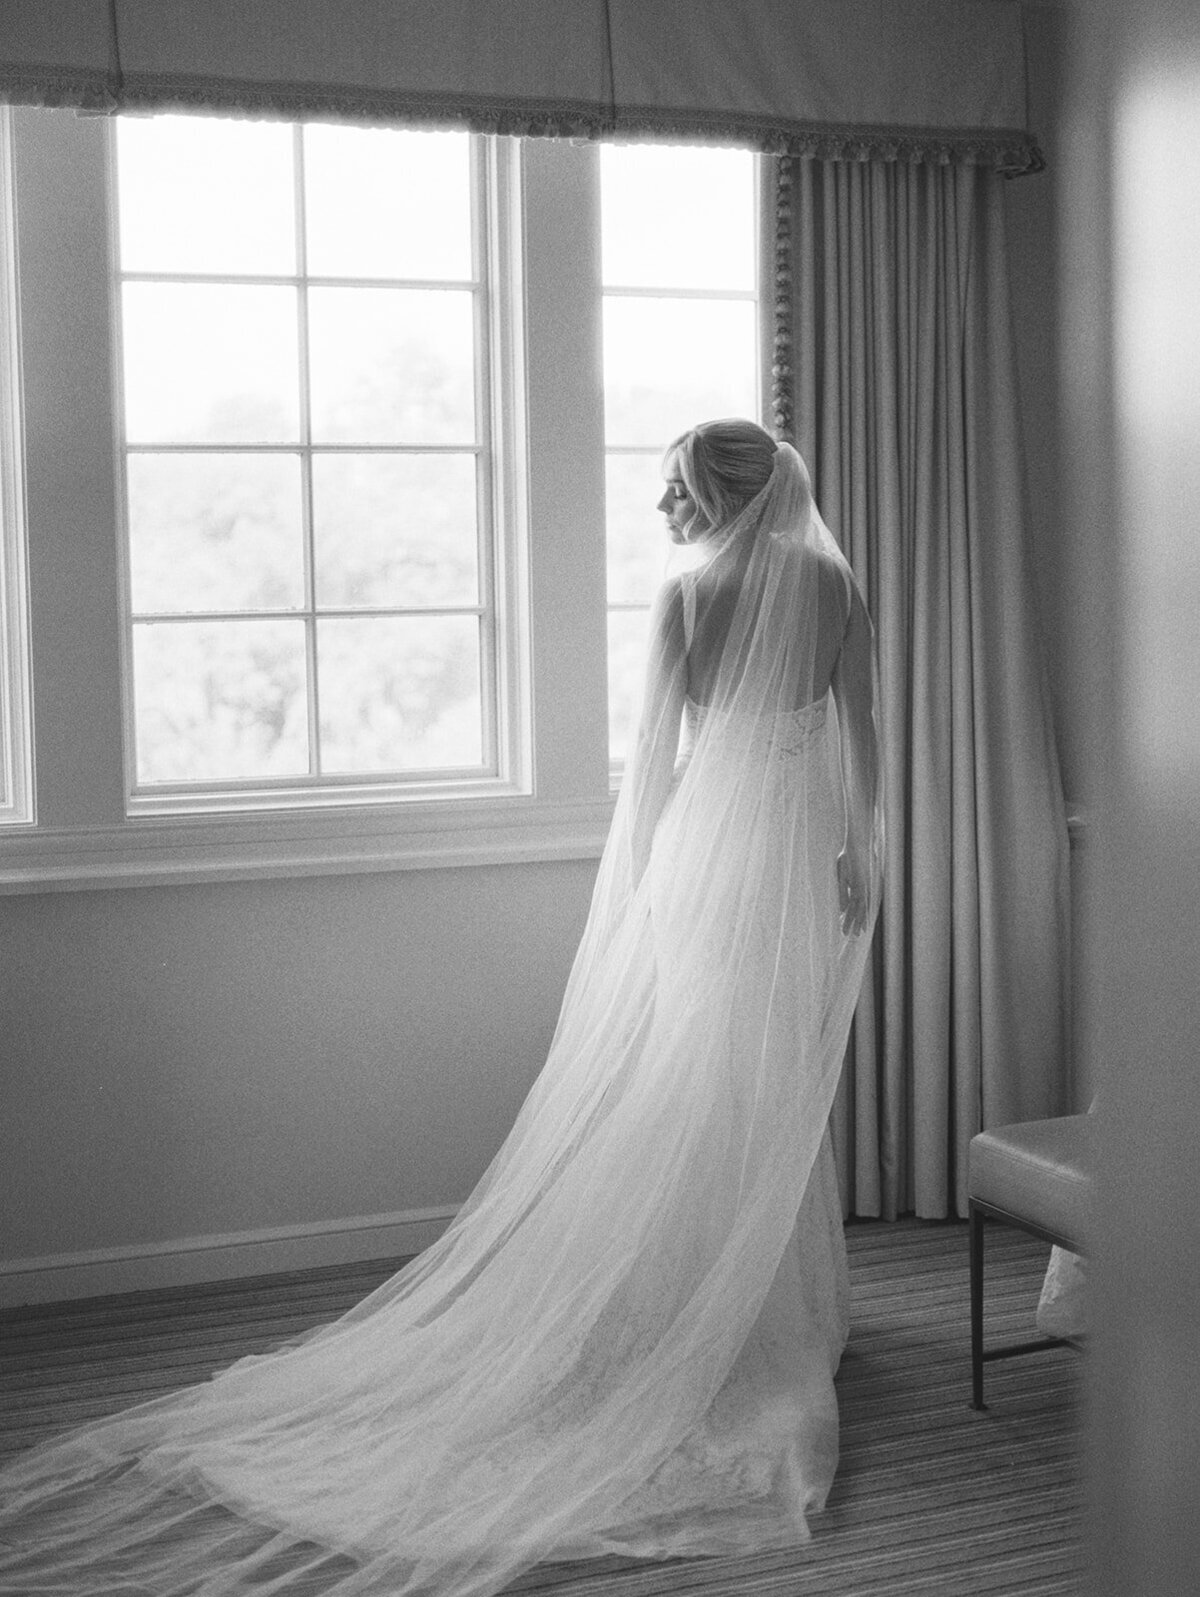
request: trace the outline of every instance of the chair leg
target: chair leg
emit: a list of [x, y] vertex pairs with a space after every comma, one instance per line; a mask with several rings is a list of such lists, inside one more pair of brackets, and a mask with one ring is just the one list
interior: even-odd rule
[[970, 1289], [972, 1406], [977, 1412], [986, 1408], [983, 1397], [983, 1276], [984, 1214], [970, 1201], [969, 1209]]

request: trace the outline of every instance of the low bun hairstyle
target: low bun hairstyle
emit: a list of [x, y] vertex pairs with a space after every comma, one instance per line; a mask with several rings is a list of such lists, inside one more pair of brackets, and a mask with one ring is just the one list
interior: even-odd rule
[[664, 459], [675, 458], [678, 474], [709, 526], [716, 528], [727, 524], [767, 485], [774, 467], [777, 443], [764, 428], [748, 420], [733, 418], [704, 422], [677, 437], [668, 447]]

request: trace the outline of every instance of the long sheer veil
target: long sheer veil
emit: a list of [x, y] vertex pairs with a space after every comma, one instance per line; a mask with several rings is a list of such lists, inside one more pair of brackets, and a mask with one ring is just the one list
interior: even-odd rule
[[[654, 1551], [657, 1533], [642, 1494], [706, 1417], [759, 1313], [790, 1235], [830, 1110], [878, 902], [882, 843], [874, 769], [838, 715], [871, 719], [870, 679], [841, 683], [822, 652], [831, 604], [848, 630], [861, 607], [846, 563], [816, 512], [800, 458], [781, 445], [768, 486], [705, 549], [701, 565], [669, 582], [660, 610], [641, 747], [673, 748], [699, 648], [711, 651], [704, 700], [685, 706], [692, 737], [687, 761], [659, 792], [653, 756], [632, 769], [621, 794], [548, 1062], [493, 1163], [443, 1238], [340, 1320], [275, 1353], [243, 1360], [209, 1381], [94, 1424], [35, 1449], [1, 1476], [0, 1591], [111, 1594], [331, 1593], [482, 1597], [536, 1562], [610, 1544]], [[843, 931], [836, 862], [853, 808], [866, 929]]]

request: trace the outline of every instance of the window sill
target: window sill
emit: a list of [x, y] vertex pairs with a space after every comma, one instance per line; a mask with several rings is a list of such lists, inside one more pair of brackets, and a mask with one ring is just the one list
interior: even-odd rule
[[120, 825], [79, 828], [21, 828], [0, 837], [0, 893], [22, 893], [437, 868], [598, 858], [613, 814], [610, 800], [553, 804], [526, 799], [387, 811], [228, 816], [218, 819], [135, 817]]
[[[0, 834], [0, 894], [164, 885], [277, 877], [295, 877], [599, 858], [608, 832], [614, 805], [611, 800], [552, 805], [531, 800], [467, 804], [364, 814], [360, 811], [224, 817], [200, 822], [192, 818], [132, 818], [123, 825], [81, 828], [15, 827]], [[1067, 805], [1067, 822], [1072, 849], [1085, 845], [1091, 816], [1077, 805]]]

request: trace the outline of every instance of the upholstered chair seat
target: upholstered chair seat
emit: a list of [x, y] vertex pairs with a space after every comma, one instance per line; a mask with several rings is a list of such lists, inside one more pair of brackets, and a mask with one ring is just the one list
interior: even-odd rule
[[1084, 1114], [994, 1127], [975, 1136], [968, 1147], [972, 1369], [972, 1406], [983, 1409], [983, 1363], [1061, 1345], [1067, 1338], [1049, 1337], [983, 1350], [984, 1221], [988, 1218], [1012, 1225], [1076, 1254], [1088, 1254], [1092, 1210], [1094, 1118]]

